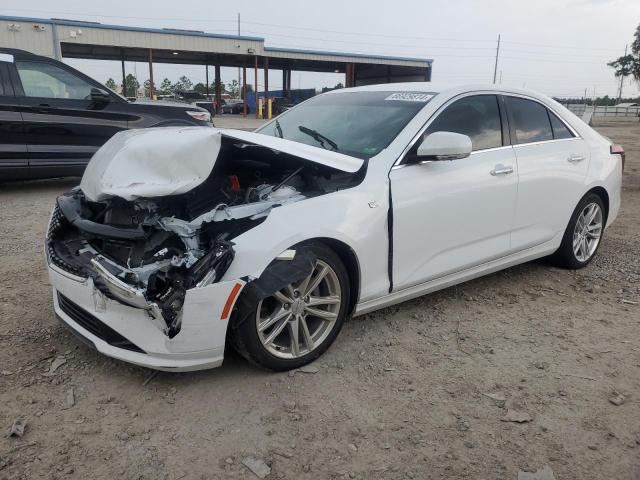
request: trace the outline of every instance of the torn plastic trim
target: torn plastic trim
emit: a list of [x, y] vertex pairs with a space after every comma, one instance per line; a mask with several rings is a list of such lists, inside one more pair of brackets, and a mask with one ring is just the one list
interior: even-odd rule
[[144, 294], [144, 290], [140, 289], [128, 284], [120, 279], [112, 273], [100, 262], [99, 258], [92, 258], [90, 262], [94, 272], [103, 280], [103, 284], [114, 298], [130, 306], [143, 309], [151, 309]]
[[98, 290], [106, 289], [109, 297], [127, 305], [132, 307], [146, 310], [157, 325], [164, 331], [166, 331], [166, 323], [160, 309], [156, 303], [148, 302], [143, 289], [140, 289], [126, 283], [118, 278], [112, 273], [99, 261], [100, 257], [90, 259], [91, 266], [95, 275], [93, 276], [94, 284]]
[[286, 250], [295, 252], [294, 257], [281, 260], [276, 259], [271, 262], [258, 278], [247, 282], [241, 296], [236, 302], [237, 314], [231, 328], [237, 328], [253, 314], [259, 302], [264, 299], [283, 289], [292, 283], [298, 282], [309, 276], [313, 271], [316, 257], [310, 249], [303, 247]]
[[[149, 283], [146, 289], [140, 288], [123, 281], [118, 275], [136, 272], [117, 267], [102, 256], [85, 252], [91, 268], [94, 286], [108, 297], [132, 307], [145, 310], [160, 329], [172, 339], [180, 330], [185, 297], [188, 290], [207, 286], [220, 280], [232, 261], [235, 254], [231, 242], [220, 241], [191, 267], [185, 271], [168, 272], [162, 272], [165, 277], [161, 279], [162, 289], [149, 288]], [[154, 272], [149, 278], [155, 277], [159, 272]]]
[[62, 195], [57, 198], [57, 204], [62, 214], [70, 224], [79, 230], [94, 235], [125, 240], [131, 240], [144, 239], [147, 235], [140, 225], [135, 228], [130, 228], [116, 227], [109, 225], [100, 224], [87, 219], [82, 216], [81, 203], [78, 195]]

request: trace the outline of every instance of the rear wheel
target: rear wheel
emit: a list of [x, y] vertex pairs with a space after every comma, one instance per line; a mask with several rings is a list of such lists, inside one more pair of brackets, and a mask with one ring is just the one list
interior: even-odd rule
[[342, 327], [346, 316], [349, 303], [349, 279], [345, 268], [339, 257], [329, 248], [321, 244], [313, 244], [310, 248], [315, 258], [312, 273], [300, 281], [291, 284], [258, 302], [251, 312], [239, 312], [245, 319], [233, 333], [233, 342], [239, 352], [250, 361], [266, 368], [279, 371], [297, 368], [316, 359], [331, 345]]
[[573, 269], [583, 268], [593, 259], [600, 245], [606, 219], [604, 207], [602, 200], [598, 195], [592, 193], [585, 196], [576, 207], [567, 227], [560, 247], [552, 257], [554, 263], [562, 267]]

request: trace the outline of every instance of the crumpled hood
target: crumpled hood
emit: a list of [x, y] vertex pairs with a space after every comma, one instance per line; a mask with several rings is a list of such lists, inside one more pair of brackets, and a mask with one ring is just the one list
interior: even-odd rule
[[139, 198], [165, 196], [185, 193], [203, 183], [211, 173], [219, 153], [223, 136], [247, 143], [259, 145], [349, 173], [356, 172], [363, 165], [363, 160], [316, 147], [262, 134], [237, 130], [223, 130], [207, 127], [161, 127], [119, 132], [110, 139], [94, 154], [83, 175], [80, 186], [86, 198], [92, 201], [99, 201], [116, 196], [129, 201]]

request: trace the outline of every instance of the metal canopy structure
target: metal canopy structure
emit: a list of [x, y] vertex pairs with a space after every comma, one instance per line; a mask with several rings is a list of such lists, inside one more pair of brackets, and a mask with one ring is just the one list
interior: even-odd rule
[[[145, 62], [149, 64], [149, 75], [153, 89], [153, 63], [206, 65], [215, 67], [216, 86], [220, 81], [220, 67], [237, 67], [245, 69], [242, 77], [246, 79], [246, 68], [255, 68], [255, 85], [258, 81], [258, 68], [264, 71], [264, 96], [268, 99], [268, 69], [274, 69], [283, 71], [283, 89], [286, 93], [291, 87], [291, 71], [345, 73], [345, 86], [412, 81], [430, 81], [432, 66], [431, 59], [283, 48], [266, 46], [263, 37], [224, 35], [192, 30], [162, 29], [114, 25], [67, 19], [47, 19], [24, 17], [0, 16], [0, 46], [23, 49], [37, 54], [59, 59], [63, 57], [102, 60], [116, 60], [122, 62], [124, 84], [124, 61]], [[218, 108], [220, 104], [220, 90], [218, 86], [216, 93]]]

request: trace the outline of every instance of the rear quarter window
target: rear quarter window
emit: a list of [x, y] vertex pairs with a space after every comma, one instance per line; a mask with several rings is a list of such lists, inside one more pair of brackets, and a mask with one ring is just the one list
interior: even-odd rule
[[574, 137], [573, 133], [566, 126], [553, 112], [549, 111], [549, 117], [551, 122], [553, 134], [554, 139], [561, 139], [570, 138]]

